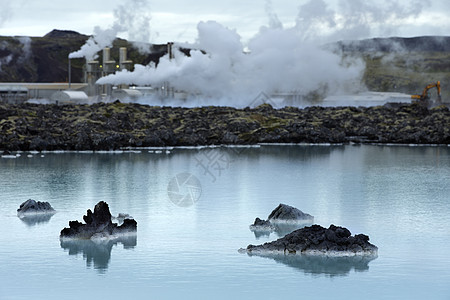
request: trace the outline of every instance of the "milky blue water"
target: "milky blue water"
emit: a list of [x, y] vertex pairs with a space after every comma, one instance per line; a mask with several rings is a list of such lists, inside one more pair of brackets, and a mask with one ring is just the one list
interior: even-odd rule
[[[173, 149], [169, 153], [144, 150], [140, 153], [50, 153], [29, 155], [23, 152], [19, 158], [0, 158], [0, 299], [92, 299], [99, 298], [152, 299], [278, 299], [286, 297], [300, 299], [450, 299], [450, 147], [352, 146], [263, 146], [259, 148]], [[257, 236], [248, 229], [255, 217], [266, 218], [279, 203], [286, 203], [314, 216], [316, 223], [327, 227], [332, 224], [348, 227], [353, 234], [364, 233], [379, 247], [378, 257], [373, 260], [286, 257], [264, 258], [238, 253], [239, 248], [276, 239], [284, 233]], [[128, 213], [138, 221], [137, 237], [110, 242], [61, 243], [59, 239], [59, 231], [68, 225], [69, 220], [81, 220], [86, 211], [102, 200], [109, 203], [112, 214]], [[50, 202], [58, 212], [50, 218], [22, 220], [17, 217], [16, 210], [28, 198]]]

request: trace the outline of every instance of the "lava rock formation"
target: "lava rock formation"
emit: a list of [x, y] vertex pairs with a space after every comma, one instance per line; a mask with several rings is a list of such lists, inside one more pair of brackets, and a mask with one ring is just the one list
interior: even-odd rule
[[378, 248], [369, 242], [369, 236], [362, 234], [352, 236], [350, 231], [346, 228], [332, 225], [327, 229], [319, 225], [313, 225], [311, 226], [296, 230], [289, 234], [275, 241], [262, 244], [263, 245], [250, 245], [245, 249], [240, 249], [239, 252], [246, 252], [250, 254], [267, 254], [273, 253], [296, 254], [326, 255], [333, 256], [342, 256], [365, 255], [373, 256], [377, 255]]
[[129, 219], [127, 218], [123, 220], [123, 224], [119, 226], [111, 221], [111, 215], [108, 204], [102, 200], [95, 207], [93, 213], [89, 208], [83, 219], [86, 223], [86, 225], [78, 221], [69, 221], [69, 228], [65, 228], [60, 232], [60, 239], [67, 238], [87, 239], [96, 238], [111, 238], [123, 234], [137, 231], [137, 222], [133, 219]]
[[36, 201], [32, 199], [28, 199], [27, 201], [23, 202], [17, 210], [17, 214], [20, 216], [36, 214], [53, 214], [56, 212], [50, 204], [51, 203], [47, 202]]

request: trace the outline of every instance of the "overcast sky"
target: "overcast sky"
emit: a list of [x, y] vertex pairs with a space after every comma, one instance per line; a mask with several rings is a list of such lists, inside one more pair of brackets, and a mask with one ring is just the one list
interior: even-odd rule
[[[122, 17], [122, 25], [136, 27], [127, 31], [119, 32], [119, 36], [145, 42], [164, 43], [168, 41], [187, 42], [195, 41], [197, 33], [197, 24], [201, 21], [214, 20], [229, 28], [235, 29], [245, 42], [257, 33], [260, 28], [274, 21], [286, 28], [295, 26], [299, 20], [315, 26], [301, 25], [302, 30], [310, 30], [313, 35], [318, 29], [323, 33], [328, 33], [335, 29], [339, 29], [341, 34], [335, 38], [350, 39], [386, 36], [450, 35], [450, 1], [446, 0], [423, 1], [383, 0], [364, 1], [360, 0], [226, 0], [219, 1], [203, 0], [111, 0], [107, 1], [91, 0], [61, 1], [49, 0], [0, 0], [0, 35], [9, 35], [42, 36], [54, 29], [74, 30], [84, 34], [93, 34], [96, 26], [106, 29], [110, 28]], [[367, 28], [357, 24], [367, 22]], [[355, 26], [348, 26], [352, 21]], [[344, 32], [346, 27], [351, 28]]]

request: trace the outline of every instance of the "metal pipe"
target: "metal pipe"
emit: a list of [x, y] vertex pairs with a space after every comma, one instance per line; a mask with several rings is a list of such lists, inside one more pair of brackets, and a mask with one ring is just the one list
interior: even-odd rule
[[72, 59], [68, 58], [68, 88], [70, 91], [71, 87], [71, 60]]

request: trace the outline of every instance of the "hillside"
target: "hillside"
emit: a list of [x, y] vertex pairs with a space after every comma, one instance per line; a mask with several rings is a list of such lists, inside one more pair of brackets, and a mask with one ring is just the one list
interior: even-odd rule
[[440, 80], [443, 88], [443, 100], [447, 102], [450, 97], [450, 89], [446, 88], [450, 86], [450, 37], [436, 36], [423, 36], [425, 37], [403, 38], [396, 37], [390, 38], [380, 38], [357, 41], [344, 41], [337, 44], [338, 48], [346, 55], [362, 58], [366, 64], [366, 69], [364, 74], [363, 81], [369, 90], [384, 92], [402, 92], [412, 94], [420, 94], [426, 85]]
[[[68, 57], [69, 53], [76, 51], [85, 43], [89, 36], [72, 31], [54, 30], [42, 37], [0, 37], [0, 82], [68, 82]], [[166, 53], [167, 49], [166, 45], [153, 45], [151, 54], [146, 55], [142, 54], [128, 42], [122, 39], [116, 39], [113, 44], [113, 48], [111, 52], [112, 59], [119, 61], [119, 47], [128, 47], [128, 56], [134, 63], [147, 64], [151, 61], [158, 62], [160, 57]], [[72, 82], [84, 82], [84, 71], [85, 59], [72, 59]]]
[[[343, 55], [363, 59], [366, 64], [366, 69], [362, 80], [369, 90], [383, 92], [402, 92], [412, 94], [419, 94], [428, 83], [440, 80], [442, 84], [444, 100], [450, 99], [450, 94], [445, 87], [450, 85], [450, 37], [425, 37], [405, 38], [396, 37], [392, 38], [380, 38], [355, 41], [342, 41], [331, 46]], [[68, 54], [79, 49], [89, 37], [73, 31], [54, 30], [43, 37], [0, 37], [0, 82], [68, 82]], [[152, 45], [151, 54], [142, 54], [127, 41], [122, 39], [116, 39], [111, 52], [112, 58], [118, 62], [119, 56], [118, 47], [128, 47], [128, 56], [134, 63], [147, 64], [152, 61], [158, 64], [159, 58], [167, 52], [167, 45]], [[72, 82], [84, 82], [84, 59], [72, 59]], [[189, 49], [184, 49], [185, 54], [189, 53]]]

